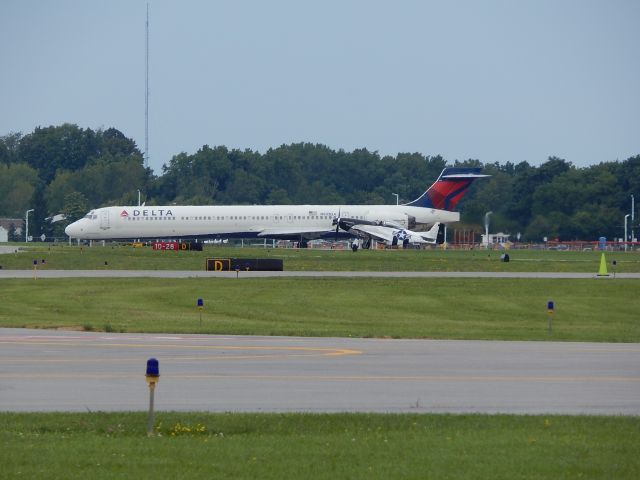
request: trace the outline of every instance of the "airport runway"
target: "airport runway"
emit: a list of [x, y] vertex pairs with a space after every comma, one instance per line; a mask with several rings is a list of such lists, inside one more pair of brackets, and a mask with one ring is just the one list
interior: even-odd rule
[[0, 329], [0, 411], [145, 411], [148, 405], [148, 391], [144, 376], [147, 358], [158, 358], [161, 375], [155, 398], [157, 410], [289, 412], [466, 412], [536, 414], [548, 413], [569, 414], [640, 415], [640, 345], [545, 342], [451, 341], [370, 339], [118, 334], [40, 330]]
[[407, 272], [373, 271], [252, 271], [226, 272], [151, 270], [49, 270], [45, 269], [31, 270], [12, 270], [0, 269], [0, 279], [7, 278], [63, 278], [262, 278], [285, 277], [344, 277], [397, 278], [516, 278], [575, 279], [600, 278], [640, 279], [640, 273], [622, 273], [612, 274], [607, 277], [599, 277], [594, 273], [556, 272], [463, 272], [411, 271]]

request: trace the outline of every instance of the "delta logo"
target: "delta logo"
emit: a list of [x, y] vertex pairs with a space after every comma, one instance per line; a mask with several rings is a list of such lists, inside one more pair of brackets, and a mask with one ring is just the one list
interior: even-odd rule
[[151, 208], [147, 209], [133, 209], [131, 215], [127, 210], [123, 210], [120, 214], [120, 217], [127, 218], [131, 216], [136, 217], [173, 217], [174, 215], [171, 209], [159, 208]]

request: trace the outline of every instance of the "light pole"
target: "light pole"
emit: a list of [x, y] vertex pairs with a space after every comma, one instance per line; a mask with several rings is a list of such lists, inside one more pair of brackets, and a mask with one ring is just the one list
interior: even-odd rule
[[486, 246], [488, 249], [489, 245], [489, 219], [490, 215], [494, 212], [490, 211], [486, 212], [484, 220], [485, 232], [485, 238]]
[[634, 196], [632, 193], [631, 198], [632, 202], [631, 219], [631, 239], [632, 243], [635, 239], [634, 232], [635, 209]]
[[630, 215], [631, 214], [626, 214], [624, 218], [624, 242], [625, 242], [624, 247], [625, 253], [627, 250], [628, 235], [627, 224], [628, 218]]
[[141, 196], [140, 190], [137, 190], [138, 196], [138, 206], [140, 206]]
[[28, 219], [29, 213], [34, 211], [34, 209], [30, 209], [26, 211], [25, 216], [25, 243], [29, 242], [28, 241], [28, 225], [29, 227]]
[[393, 193], [391, 194], [396, 196], [396, 205], [399, 205], [399, 194], [395, 193]]

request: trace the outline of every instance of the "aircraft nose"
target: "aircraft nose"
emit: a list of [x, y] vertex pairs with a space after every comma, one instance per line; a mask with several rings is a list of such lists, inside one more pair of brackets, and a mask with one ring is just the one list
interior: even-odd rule
[[81, 229], [78, 224], [79, 222], [78, 223], [77, 221], [72, 223], [65, 228], [65, 234], [70, 237], [75, 238], [77, 238], [78, 234], [80, 233]]

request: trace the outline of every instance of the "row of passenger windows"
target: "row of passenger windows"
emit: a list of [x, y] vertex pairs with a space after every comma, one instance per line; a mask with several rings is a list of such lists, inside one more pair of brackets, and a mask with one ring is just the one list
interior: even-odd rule
[[[206, 220], [210, 221], [233, 220], [268, 220], [271, 218], [267, 216], [198, 216], [186, 217], [182, 216], [179, 220]], [[324, 216], [277, 216], [276, 219], [281, 220], [287, 219], [292, 220], [328, 220], [336, 217]], [[176, 220], [176, 217], [127, 217], [127, 220], [131, 221], [150, 220]], [[359, 219], [365, 218], [361, 216], [350, 217], [352, 218]]]
[[[268, 220], [273, 217], [267, 216], [197, 216], [192, 217], [181, 217], [181, 220]], [[334, 217], [324, 216], [274, 216], [275, 219], [280, 220], [289, 219], [296, 220], [315, 220], [319, 219], [323, 220], [327, 219], [331, 219]]]
[[[269, 220], [273, 217], [265, 216], [196, 216], [190, 217], [180, 217], [181, 220], [207, 220], [211, 221], [230, 220]], [[328, 216], [298, 216], [294, 215], [292, 216], [274, 216], [275, 219], [280, 220], [286, 220], [284, 219], [293, 220], [331, 220], [336, 217]], [[351, 218], [361, 219], [365, 217], [356, 216]]]

